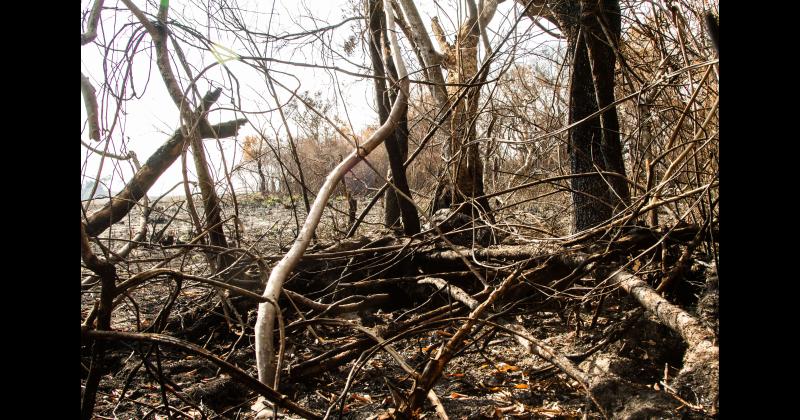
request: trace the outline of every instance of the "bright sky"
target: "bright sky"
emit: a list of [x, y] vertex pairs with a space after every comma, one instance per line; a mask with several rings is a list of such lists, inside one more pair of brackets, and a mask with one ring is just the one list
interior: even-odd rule
[[[133, 149], [142, 163], [163, 144], [179, 125], [178, 110], [169, 96], [151, 55], [151, 49], [138, 54], [133, 66], [133, 85], [140, 98], [128, 101], [123, 117], [112, 134], [113, 142], [108, 150], [118, 154]], [[275, 79], [300, 93], [321, 91], [326, 98], [337, 101], [337, 109], [331, 111], [330, 117], [338, 116], [351, 123], [355, 133], [377, 121], [372, 81], [326, 70], [273, 64], [271, 68], [288, 74], [274, 74]], [[353, 16], [353, 4], [360, 4], [361, 0], [308, 0], [304, 2], [289, 0], [275, 0], [270, 31], [273, 35], [298, 32], [341, 22], [345, 18]], [[232, 60], [225, 63], [239, 81], [242, 110], [250, 112], [266, 111], [275, 107], [262, 74], [245, 64]], [[302, 44], [267, 52], [274, 58], [297, 62], [332, 65], [359, 73], [365, 72], [349, 62], [368, 65], [359, 41], [351, 57], [322, 58], [320, 42]], [[215, 174], [222, 174], [222, 152], [230, 169], [241, 159], [241, 151], [234, 148], [233, 139], [222, 139], [219, 144], [213, 140], [205, 140], [208, 157]], [[416, 1], [423, 20], [428, 25], [432, 16], [437, 14], [446, 31], [454, 31], [453, 23], [458, 17], [456, 1], [433, 2], [437, 8], [425, 1]], [[251, 30], [267, 31], [273, 1], [242, 1], [238, 3]], [[81, 48], [81, 67], [99, 93], [103, 78], [103, 52], [91, 43]], [[223, 95], [217, 103], [218, 107], [231, 107], [232, 83], [221, 66], [215, 66], [198, 85], [201, 96], [212, 87], [223, 87]], [[504, 35], [514, 20], [513, 1], [501, 3], [489, 29], [493, 46]], [[157, 197], [182, 181], [179, 159], [155, 184], [148, 195]], [[112, 190], [119, 190], [133, 173], [130, 163], [122, 162], [116, 171], [106, 158], [100, 178], [112, 175]], [[356, 34], [357, 22], [348, 22], [325, 36], [334, 46], [334, 54], [343, 54], [342, 46], [347, 38]], [[206, 24], [205, 10], [193, 2], [172, 0], [171, 11]], [[126, 18], [116, 17], [111, 9], [102, 13], [98, 39], [109, 39]], [[241, 55], [250, 55], [243, 46], [213, 31], [209, 32], [198, 24], [195, 28], [216, 43]], [[96, 154], [81, 148], [82, 173], [91, 178], [96, 176], [101, 158]], [[207, 52], [202, 55], [187, 48], [187, 60], [197, 67], [193, 72], [215, 62], [213, 55]], [[242, 117], [230, 110], [213, 111], [208, 117], [212, 124]], [[265, 124], [269, 120], [285, 134], [277, 112], [251, 117], [265, 125], [266, 133], [273, 133]], [[531, 27], [531, 21], [525, 18], [516, 30], [519, 35], [529, 29], [531, 34], [541, 34], [541, 29]], [[82, 99], [81, 104], [82, 139], [96, 147], [98, 143], [88, 140], [88, 132], [85, 128], [86, 114]], [[403, 36], [399, 36], [411, 68], [417, 68], [416, 60]], [[111, 126], [113, 115], [112, 98], [108, 97], [108, 105], [105, 127]], [[155, 15], [155, 5], [136, 0], [138, 7]], [[239, 133], [239, 139], [256, 133], [256, 128], [246, 125]], [[279, 97], [283, 103], [291, 96], [276, 84]], [[537, 44], [554, 42], [553, 37], [537, 37]], [[90, 2], [82, 0], [82, 10], [89, 10]], [[190, 178], [194, 180], [192, 161], [189, 157]], [[177, 187], [172, 194], [182, 194], [182, 187]], [[144, 44], [149, 46], [150, 40], [146, 35]], [[192, 24], [181, 18], [182, 23]]]

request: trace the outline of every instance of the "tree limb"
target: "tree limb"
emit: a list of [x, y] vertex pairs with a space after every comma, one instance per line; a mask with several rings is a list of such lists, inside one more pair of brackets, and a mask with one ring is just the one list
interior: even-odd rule
[[[123, 190], [116, 195], [102, 208], [89, 216], [86, 225], [86, 231], [89, 236], [98, 236], [112, 225], [122, 219], [147, 192], [157, 180], [181, 154], [186, 138], [180, 128], [154, 153], [128, 183]], [[247, 122], [245, 119], [240, 119], [211, 126], [209, 130], [199, 129], [202, 138], [221, 138], [235, 136], [239, 128]]]
[[81, 45], [85, 45], [92, 41], [96, 38], [97, 32], [97, 27], [99, 20], [100, 16], [100, 12], [103, 6], [104, 0], [96, 0], [92, 8], [90, 13], [88, 25], [88, 29], [86, 33], [81, 34]]

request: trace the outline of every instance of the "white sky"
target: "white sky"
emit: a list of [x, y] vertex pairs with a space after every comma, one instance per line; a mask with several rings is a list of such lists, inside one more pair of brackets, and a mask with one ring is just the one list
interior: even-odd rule
[[[118, 153], [133, 149], [142, 163], [166, 141], [179, 125], [178, 110], [169, 96], [149, 50], [139, 53], [133, 67], [133, 84], [141, 98], [128, 101], [124, 117], [112, 134], [113, 141], [109, 150]], [[329, 117], [349, 118], [355, 132], [377, 122], [377, 114], [374, 109], [374, 94], [372, 81], [325, 70], [275, 64], [270, 68], [289, 73], [297, 78], [276, 74], [275, 79], [292, 88], [300, 87], [297, 93], [321, 91], [325, 97], [338, 100], [338, 112], [332, 111]], [[308, 0], [303, 3], [290, 0], [276, 0], [270, 33], [274, 35], [297, 32], [340, 22], [344, 18], [354, 16], [350, 0]], [[264, 111], [275, 107], [262, 74], [242, 63], [230, 60], [226, 64], [239, 80], [243, 111]], [[332, 65], [359, 73], [366, 72], [343, 59], [323, 60], [320, 53], [320, 42], [270, 51], [274, 58], [298, 62]], [[455, 0], [447, 0], [433, 3], [418, 0], [416, 3], [427, 26], [431, 16], [437, 15], [446, 32], [454, 31], [452, 22], [459, 19]], [[81, 48], [81, 71], [89, 77], [99, 94], [103, 78], [103, 53], [92, 43]], [[239, 1], [251, 29], [265, 31], [273, 1]], [[492, 42], [495, 46], [514, 21], [514, 1], [506, 1], [498, 6], [498, 11], [489, 27]], [[223, 87], [223, 94], [216, 106], [230, 106], [231, 84], [220, 65], [206, 74], [208, 80], [200, 80], [198, 88], [201, 95], [209, 90], [209, 79], [214, 87]], [[159, 179], [147, 195], [159, 196], [182, 180], [179, 159]], [[133, 173], [129, 163], [123, 161], [115, 172], [107, 159], [100, 177], [112, 175], [112, 190], [119, 190]], [[116, 16], [112, 10], [104, 10], [97, 39], [110, 38], [115, 30], [129, 14], [125, 11]], [[188, 1], [172, 0], [171, 11], [196, 18], [205, 24], [205, 11]], [[333, 45], [338, 54], [343, 54], [343, 43], [354, 31], [359, 22], [349, 22], [332, 32]], [[86, 160], [87, 149], [81, 147], [82, 172], [92, 179], [96, 174], [101, 160], [97, 154], [90, 152]], [[214, 173], [222, 174], [219, 145], [213, 140], [205, 140], [207, 154]], [[219, 34], [195, 27], [213, 41], [242, 55], [250, 55], [239, 45], [234, 45], [231, 39], [221, 39]], [[187, 60], [199, 68], [214, 63], [215, 59], [208, 51], [202, 55], [187, 48]], [[228, 169], [240, 161], [241, 151], [234, 150], [232, 139], [222, 139]], [[230, 111], [216, 111], [209, 114], [209, 120], [212, 124], [242, 117]], [[346, 58], [354, 62], [368, 65], [368, 60], [361, 53], [363, 47], [359, 41], [352, 56]], [[547, 42], [552, 47], [558, 44], [551, 36], [536, 36], [536, 43], [524, 42], [530, 49]], [[88, 139], [88, 131], [84, 126], [87, 117], [81, 100], [82, 140], [95, 146], [99, 144]], [[418, 66], [407, 42], [399, 35], [411, 68]], [[264, 122], [270, 119], [280, 127], [277, 111], [256, 118]], [[247, 125], [239, 131], [239, 139], [256, 133], [254, 126]], [[531, 20], [523, 19], [516, 31], [521, 34], [532, 26]], [[155, 6], [135, 1], [142, 10], [155, 14]], [[110, 126], [114, 107], [109, 105], [106, 126]], [[281, 102], [290, 96], [276, 85]], [[82, 0], [82, 11], [90, 8], [90, 2]], [[192, 162], [189, 156], [190, 179], [194, 179]], [[530, 34], [541, 34], [541, 30], [534, 27]], [[345, 102], [336, 97], [338, 87]], [[182, 194], [182, 188], [178, 187], [172, 194]], [[146, 35], [143, 44], [150, 45], [150, 39]], [[113, 3], [107, 2], [106, 7], [113, 7]]]

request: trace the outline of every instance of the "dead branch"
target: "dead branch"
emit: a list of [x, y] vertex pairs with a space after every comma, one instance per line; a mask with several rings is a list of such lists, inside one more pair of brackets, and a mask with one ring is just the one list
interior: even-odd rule
[[[95, 89], [88, 78], [81, 71], [81, 91], [83, 96], [85, 108], [86, 109], [89, 128], [89, 138], [90, 138], [96, 141], [101, 141], [98, 112], [98, 106]], [[102, 3], [102, 1], [98, 1], [98, 3]]]
[[[104, 207], [90, 215], [86, 223], [86, 231], [89, 236], [98, 236], [115, 223], [121, 220], [147, 192], [161, 175], [169, 168], [180, 155], [187, 137], [183, 134], [183, 130], [179, 129], [152, 155], [122, 190], [109, 201]], [[244, 119], [240, 119], [211, 126], [209, 130], [200, 130], [201, 138], [221, 138], [234, 136], [238, 133], [238, 129], [248, 121]], [[215, 100], [219, 97], [221, 89], [217, 89], [214, 96], [209, 96]]]
[[398, 410], [406, 416], [411, 416], [421, 408], [423, 402], [429, 391], [441, 375], [446, 365], [455, 353], [456, 347], [460, 346], [466, 335], [471, 329], [475, 322], [491, 304], [507, 290], [520, 273], [521, 270], [517, 269], [502, 282], [487, 298], [483, 303], [471, 311], [468, 319], [450, 339], [447, 344], [439, 348], [435, 357], [429, 360], [418, 379], [415, 379], [413, 388], [407, 402], [401, 404]]
[[123, 340], [158, 343], [176, 347], [182, 350], [205, 358], [237, 380], [275, 404], [307, 419], [321, 419], [321, 416], [300, 406], [285, 395], [281, 394], [247, 374], [245, 371], [226, 361], [221, 359], [203, 348], [176, 338], [160, 334], [119, 332], [115, 331], [89, 331], [84, 334], [91, 338], [101, 340]]
[[[683, 359], [683, 367], [675, 379], [675, 383], [699, 381], [706, 384], [703, 388], [703, 392], [698, 394], [701, 404], [714, 410], [717, 405], [719, 394], [718, 386], [719, 370], [719, 348], [715, 341], [713, 332], [707, 329], [699, 320], [682, 309], [672, 304], [662, 297], [645, 282], [635, 275], [625, 270], [619, 270], [609, 277], [611, 284], [618, 285], [636, 299], [643, 307], [656, 316], [663, 324], [682, 336], [688, 347]], [[687, 378], [697, 376], [696, 381], [691, 381]]]
[[351, 303], [337, 302], [330, 304], [322, 304], [290, 290], [283, 289], [292, 299], [305, 306], [321, 312], [318, 316], [326, 315], [330, 316], [360, 311], [371, 308], [377, 307], [390, 300], [390, 295], [386, 294], [379, 294], [368, 296], [349, 296], [344, 299], [351, 300], [360, 300], [359, 302]]
[[97, 34], [97, 27], [99, 20], [101, 11], [103, 6], [104, 0], [96, 0], [93, 5], [89, 17], [88, 28], [87, 32], [81, 34], [81, 45], [85, 45], [91, 42], [96, 38]]

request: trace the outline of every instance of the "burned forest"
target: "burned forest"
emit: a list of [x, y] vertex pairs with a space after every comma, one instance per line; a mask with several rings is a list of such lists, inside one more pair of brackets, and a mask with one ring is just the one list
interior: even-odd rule
[[81, 0], [81, 419], [582, 419], [719, 418], [719, 1], [559, 0], [231, 0], [202, 2], [191, 0]]

